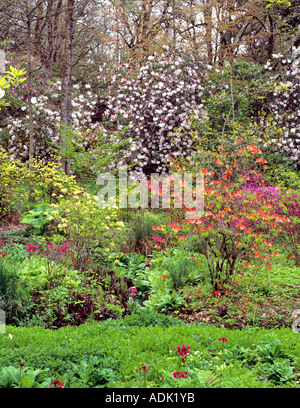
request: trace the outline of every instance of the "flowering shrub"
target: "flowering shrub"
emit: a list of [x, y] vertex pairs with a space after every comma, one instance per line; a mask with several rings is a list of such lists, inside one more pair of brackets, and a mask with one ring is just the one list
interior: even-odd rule
[[127, 127], [126, 134], [132, 140], [130, 150], [124, 153], [123, 159], [114, 165], [121, 165], [127, 163], [135, 164], [134, 170], [138, 172], [142, 170], [146, 173], [165, 170], [167, 158], [178, 155], [180, 145], [188, 156], [193, 143], [188, 131], [179, 137], [170, 138], [169, 133], [179, 126], [183, 127], [188, 124], [189, 117], [197, 111], [201, 117], [204, 111], [203, 98], [205, 73], [207, 69], [204, 59], [198, 52], [173, 51], [166, 46], [163, 55], [155, 54], [147, 58], [143, 57], [137, 63], [131, 62], [113, 68], [108, 64], [100, 68], [101, 78], [106, 84], [107, 88], [106, 93], [101, 95], [102, 100], [108, 107], [103, 116], [104, 124], [112, 124], [120, 129]]
[[[300, 82], [299, 81], [299, 51], [294, 47], [291, 59], [284, 59], [280, 53], [273, 55], [273, 58], [266, 63], [264, 67], [266, 71], [271, 71], [271, 75], [269, 81], [270, 85], [273, 89], [272, 97], [267, 105], [272, 115], [272, 123], [276, 123], [280, 130], [275, 137], [266, 143], [271, 146], [273, 151], [276, 151], [290, 157], [296, 167], [298, 166], [300, 154], [300, 128], [299, 105]], [[273, 73], [275, 65], [277, 70]]]
[[103, 245], [108, 245], [114, 233], [119, 230], [124, 226], [123, 222], [118, 220], [118, 210], [116, 208], [108, 209], [103, 209], [98, 206], [97, 197], [90, 196], [88, 193], [83, 193], [79, 190], [77, 194], [70, 198], [61, 200], [59, 204], [51, 204], [55, 208], [48, 220], [54, 219], [58, 224], [57, 228], [68, 238], [76, 255], [77, 269], [82, 270], [86, 262], [90, 257], [90, 253], [93, 248]]
[[[210, 178], [206, 181], [204, 189], [205, 205], [205, 212], [201, 218], [182, 220], [181, 224], [187, 223], [190, 229], [188, 235], [195, 234], [199, 235], [204, 245], [204, 253], [207, 260], [213, 292], [217, 296], [224, 293], [225, 286], [230, 283], [241, 259], [248, 260], [252, 257], [268, 264], [271, 256], [275, 255], [271, 249], [274, 244], [270, 238], [283, 230], [282, 224], [290, 219], [276, 210], [270, 202], [266, 203], [262, 196], [269, 191], [258, 188], [245, 187], [245, 183], [249, 182], [258, 183], [262, 182], [258, 169], [252, 171], [252, 181], [250, 177], [251, 173], [244, 175], [233, 170], [240, 167], [237, 162], [232, 163], [232, 159], [229, 153], [224, 162], [218, 160], [215, 164], [219, 167], [218, 171], [219, 175], [218, 179], [211, 177], [216, 173], [213, 171]], [[261, 157], [261, 150], [255, 145], [243, 146], [243, 141], [238, 141], [234, 157], [239, 161], [250, 156], [257, 167], [266, 165], [266, 160]]]
[[35, 188], [33, 194], [34, 198], [48, 204], [56, 203], [63, 198], [75, 196], [80, 192], [83, 192], [83, 188], [79, 187], [75, 181], [75, 176], [68, 176], [62, 171], [60, 162], [58, 157], [52, 156], [50, 161], [46, 161], [45, 159], [37, 158], [33, 158], [28, 173], [28, 179], [31, 180]]

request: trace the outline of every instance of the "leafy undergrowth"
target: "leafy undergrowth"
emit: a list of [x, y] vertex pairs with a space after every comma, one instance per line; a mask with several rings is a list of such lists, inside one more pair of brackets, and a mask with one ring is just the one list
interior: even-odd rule
[[[66, 388], [129, 388], [133, 387], [172, 388], [178, 387], [207, 388], [213, 387], [224, 388], [271, 388], [278, 387], [299, 388], [300, 348], [297, 334], [291, 332], [289, 328], [273, 329], [262, 329], [248, 327], [243, 330], [230, 330], [209, 325], [197, 324], [187, 325], [171, 317], [150, 311], [116, 320], [108, 320], [101, 322], [86, 323], [77, 327], [64, 327], [57, 330], [46, 330], [40, 327], [22, 328], [7, 326], [6, 333], [0, 334], [0, 359], [1, 367], [0, 388], [13, 388], [19, 385], [26, 375], [30, 376], [36, 387], [47, 388], [54, 381]], [[143, 368], [147, 367], [145, 385]]]
[[173, 311], [173, 315], [188, 323], [197, 322], [208, 323], [213, 324], [218, 327], [235, 328], [241, 329], [247, 326], [254, 326], [266, 328], [286, 327], [290, 327], [293, 321], [292, 312], [295, 309], [300, 309], [300, 300], [299, 267], [279, 263], [269, 270], [265, 269], [260, 271], [254, 270], [245, 271], [236, 279], [231, 287], [219, 292], [212, 296], [211, 290], [205, 287], [199, 285], [192, 287], [185, 287], [183, 293], [187, 302], [186, 306], [180, 307], [177, 311]]

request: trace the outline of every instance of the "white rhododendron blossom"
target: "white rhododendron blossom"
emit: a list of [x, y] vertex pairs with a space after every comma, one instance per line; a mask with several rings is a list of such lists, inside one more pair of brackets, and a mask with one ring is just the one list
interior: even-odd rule
[[101, 100], [106, 103], [109, 108], [104, 115], [104, 123], [118, 123], [119, 129], [126, 128], [125, 134], [135, 140], [135, 147], [124, 152], [123, 158], [128, 164], [135, 163], [134, 172], [165, 172], [167, 159], [173, 157], [180, 152], [188, 153], [184, 146], [188, 145], [192, 146], [191, 136], [187, 128], [181, 135], [178, 141], [174, 141], [170, 132], [189, 123], [189, 119], [195, 110], [204, 110], [204, 102], [201, 98], [205, 85], [205, 74], [207, 70], [204, 57], [196, 53], [184, 51], [172, 51], [167, 48], [164, 55], [155, 54], [140, 61], [140, 67], [136, 73], [133, 63], [131, 68], [119, 65], [112, 67], [108, 64], [102, 67], [100, 79], [107, 84]]

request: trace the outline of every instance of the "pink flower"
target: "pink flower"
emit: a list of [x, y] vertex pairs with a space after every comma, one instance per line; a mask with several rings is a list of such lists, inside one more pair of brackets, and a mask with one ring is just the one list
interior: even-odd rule
[[53, 244], [49, 244], [48, 247], [48, 249], [55, 249], [55, 245]]
[[223, 342], [224, 343], [228, 342], [228, 339], [224, 337], [219, 338], [218, 340]]
[[151, 263], [151, 261], [147, 261], [146, 260], [145, 265], [150, 265]]
[[89, 259], [88, 261], [87, 259], [87, 263], [92, 263], [92, 260]]
[[130, 296], [133, 297], [134, 297], [137, 292], [137, 289], [135, 288], [131, 288], [130, 291]]

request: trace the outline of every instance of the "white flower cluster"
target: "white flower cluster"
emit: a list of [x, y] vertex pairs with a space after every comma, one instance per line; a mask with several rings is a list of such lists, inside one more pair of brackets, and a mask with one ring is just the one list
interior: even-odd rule
[[[31, 98], [33, 113], [34, 153], [36, 156], [47, 157], [53, 152], [59, 140], [59, 132], [56, 124], [60, 123], [60, 110], [59, 99], [61, 92], [61, 81], [56, 81], [50, 85], [38, 86], [33, 90], [34, 94]], [[22, 158], [26, 160], [28, 156], [29, 136], [29, 132], [28, 128], [29, 118], [28, 100], [24, 100], [23, 94], [25, 90], [21, 85], [14, 91], [14, 95], [20, 102], [20, 115], [7, 117], [2, 130], [7, 132], [9, 137], [8, 144], [9, 151], [11, 154], [10, 160], [13, 161], [18, 158]], [[90, 118], [97, 102], [97, 97], [89, 90], [91, 85], [86, 85], [81, 94], [79, 89], [80, 85], [74, 85], [72, 102], [73, 108], [72, 116], [74, 125], [84, 130], [92, 127]]]
[[[277, 75], [274, 79], [277, 83], [273, 94], [274, 98], [270, 106], [273, 116], [277, 126], [285, 130], [283, 136], [279, 138], [276, 142], [274, 140], [274, 146], [278, 146], [279, 151], [290, 157], [296, 167], [300, 168], [300, 107], [299, 103], [300, 89], [300, 77], [299, 60], [300, 54], [298, 54], [297, 50], [293, 50], [293, 58], [281, 60], [282, 56], [283, 55], [277, 54], [273, 57], [281, 61], [284, 67], [282, 75]], [[271, 61], [268, 61], [267, 65], [271, 67]]]
[[161, 172], [166, 169], [167, 159], [183, 153], [187, 154], [192, 146], [193, 141], [188, 130], [181, 132], [180, 137], [171, 137], [170, 133], [178, 127], [184, 128], [188, 126], [190, 117], [194, 111], [204, 109], [201, 97], [204, 87], [204, 79], [206, 67], [200, 55], [182, 52], [175, 54], [166, 47], [166, 52], [161, 55], [155, 54], [140, 62], [140, 67], [135, 76], [128, 68], [118, 66], [113, 71], [107, 66], [102, 67], [102, 80], [106, 80], [108, 84], [105, 95], [108, 109], [105, 115], [107, 122], [116, 122], [120, 130], [127, 126], [126, 135], [134, 139], [131, 148], [124, 154], [121, 162], [114, 164], [135, 163], [134, 170], [138, 172], [152, 171]]

